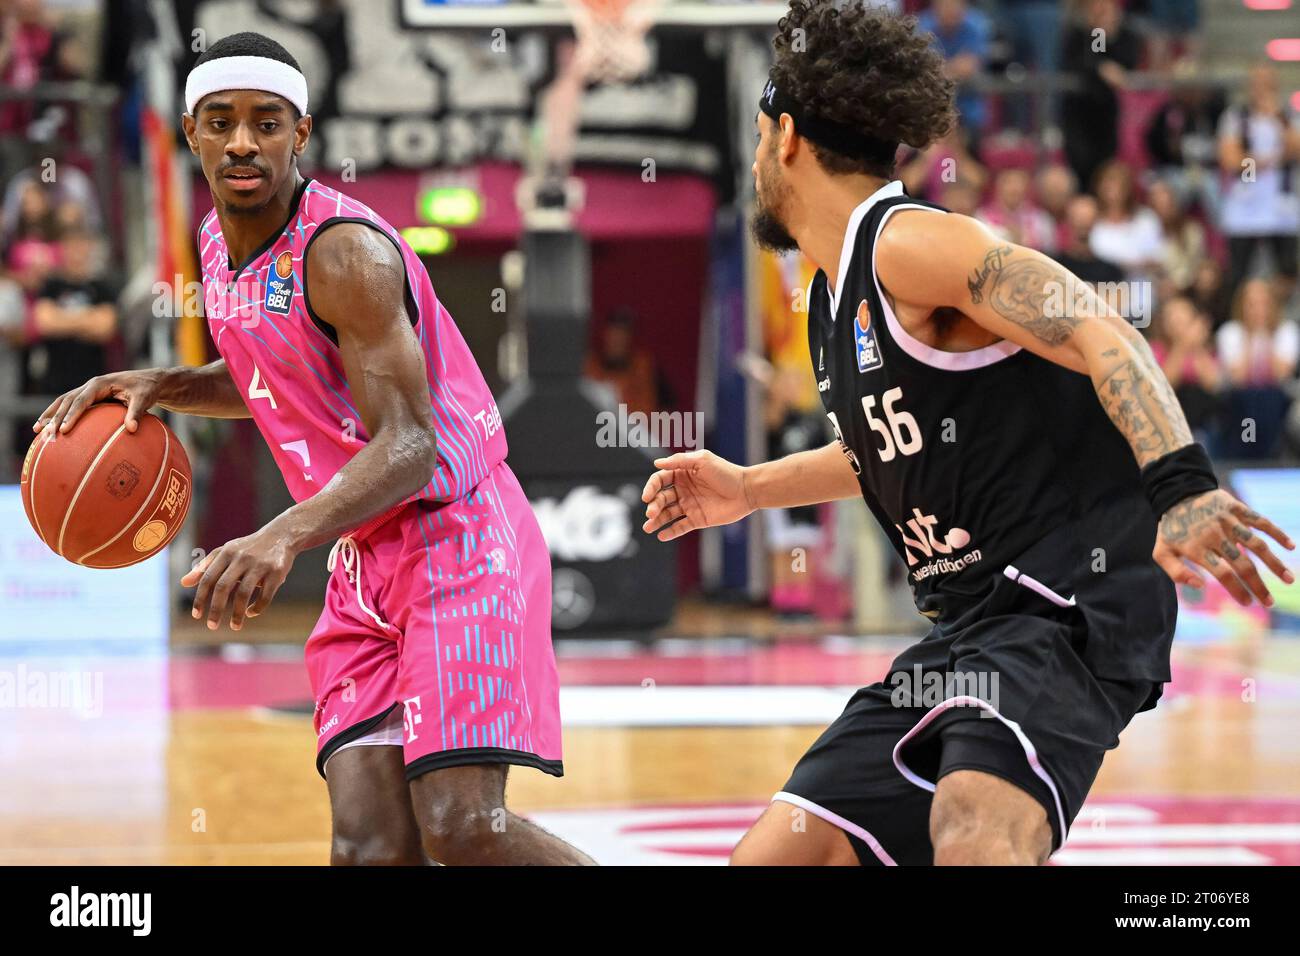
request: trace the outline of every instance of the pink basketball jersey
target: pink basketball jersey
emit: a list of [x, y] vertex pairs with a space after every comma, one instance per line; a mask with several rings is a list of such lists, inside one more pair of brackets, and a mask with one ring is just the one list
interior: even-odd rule
[[306, 255], [318, 231], [340, 221], [369, 225], [390, 238], [403, 256], [410, 302], [414, 304], [413, 328], [424, 354], [432, 416], [437, 438], [437, 466], [431, 482], [406, 501], [422, 498], [449, 502], [466, 496], [508, 453], [498, 408], [471, 353], [449, 313], [438, 300], [423, 264], [394, 228], [362, 203], [309, 179], [300, 187], [286, 225], [240, 266], [231, 263], [215, 210], [203, 219], [199, 234], [206, 314], [211, 335], [297, 502], [317, 493], [369, 440], [344, 372], [332, 329], [315, 315], [306, 293]]

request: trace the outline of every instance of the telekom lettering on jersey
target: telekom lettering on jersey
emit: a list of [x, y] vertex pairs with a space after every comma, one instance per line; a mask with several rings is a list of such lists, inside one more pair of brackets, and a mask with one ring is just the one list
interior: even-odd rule
[[454, 500], [465, 496], [506, 456], [507, 446], [499, 412], [480, 371], [450, 314], [440, 305], [423, 264], [394, 228], [364, 205], [310, 179], [301, 187], [285, 227], [242, 265], [231, 264], [215, 211], [204, 219], [199, 232], [206, 314], [212, 337], [271, 451], [295, 500], [305, 500], [322, 487], [370, 440], [345, 376], [332, 329], [314, 315], [307, 298], [304, 265], [311, 242], [322, 229], [339, 221], [370, 225], [390, 238], [401, 252], [416, 313], [413, 327], [424, 354], [432, 414], [437, 435], [438, 461], [432, 481], [410, 499]]

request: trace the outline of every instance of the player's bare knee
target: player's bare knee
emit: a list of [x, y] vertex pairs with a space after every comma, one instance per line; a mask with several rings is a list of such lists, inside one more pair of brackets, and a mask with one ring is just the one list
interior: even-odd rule
[[984, 779], [985, 775], [956, 774], [944, 778], [932, 805], [930, 826], [935, 865], [1041, 865], [1050, 853], [1052, 838], [1051, 829], [1041, 808], [1027, 802], [1020, 806], [1008, 807], [1005, 801], [997, 799], [997, 791], [1009, 785]]
[[981, 858], [986, 857], [994, 848], [990, 845], [997, 835], [994, 830], [985, 827], [979, 817], [979, 808], [966, 802], [957, 800], [942, 801], [936, 798], [931, 812], [930, 833], [935, 865], [960, 865], [977, 862]]
[[934, 865], [939, 866], [982, 865], [1034, 865], [1039, 862], [1034, 854], [1004, 828], [986, 827], [971, 828], [952, 828], [941, 831], [934, 839]]
[[391, 866], [420, 865], [425, 862], [418, 850], [404, 841], [393, 839], [384, 834], [367, 834], [362, 837], [336, 833], [331, 841], [331, 866]]
[[1050, 852], [1050, 828], [1041, 837], [1027, 836], [1025, 828], [1001, 826], [997, 828], [987, 827], [974, 834], [943, 836], [935, 846], [935, 865], [988, 865], [1037, 866], [1045, 863]]
[[986, 815], [977, 811], [969, 816], [949, 814], [932, 823], [931, 834], [935, 865], [1040, 865], [1046, 862], [1051, 846], [1051, 830], [1045, 820], [999, 814]]
[[396, 816], [377, 812], [375, 807], [342, 801], [335, 809], [332, 823], [331, 866], [350, 866], [422, 865], [426, 862], [413, 829]]
[[452, 799], [437, 800], [423, 809], [420, 815], [421, 837], [425, 853], [432, 859], [445, 865], [472, 865], [481, 862], [492, 855], [492, 842], [504, 833], [511, 816], [504, 807], [489, 807], [475, 803], [467, 805]]
[[1025, 865], [1044, 865], [1051, 854], [1053, 846], [1053, 833], [1045, 813], [1040, 817], [1034, 817], [1027, 820], [1014, 832], [1017, 853], [1024, 858]]

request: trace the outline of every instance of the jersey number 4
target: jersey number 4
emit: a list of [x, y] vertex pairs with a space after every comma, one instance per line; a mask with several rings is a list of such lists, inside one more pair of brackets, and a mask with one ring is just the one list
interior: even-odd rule
[[889, 462], [899, 455], [908, 456], [918, 453], [922, 449], [923, 439], [917, 421], [909, 412], [896, 408], [896, 404], [902, 397], [902, 387], [894, 387], [884, 392], [880, 397], [884, 421], [872, 415], [877, 401], [875, 395], [862, 396], [861, 402], [866, 419], [871, 429], [881, 436], [884, 446], [876, 450], [882, 462]]

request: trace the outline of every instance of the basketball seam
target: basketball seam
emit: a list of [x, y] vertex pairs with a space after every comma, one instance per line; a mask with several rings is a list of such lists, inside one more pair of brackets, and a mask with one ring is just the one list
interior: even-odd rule
[[163, 475], [167, 471], [170, 440], [169, 430], [164, 427], [163, 435], [165, 442], [162, 454], [162, 462], [152, 487], [139, 508], [118, 533], [98, 547], [82, 555], [76, 562], [80, 564], [90, 557], [115, 543], [139, 518], [151, 500], [158, 487]]
[[70, 516], [90, 478], [98, 464], [125, 429], [125, 421], [104, 444], [89, 465], [67, 507], [60, 531], [56, 553], [63, 557], [67, 557], [63, 551], [63, 543]]
[[36, 480], [39, 463], [45, 451], [54, 439], [53, 435], [45, 441], [32, 464], [32, 468], [29, 477], [30, 496], [32, 504], [31, 513], [38, 536], [48, 545], [40, 526], [39, 511], [36, 505]]
[[[191, 496], [187, 495], [185, 508], [180, 517], [180, 520], [172, 530], [165, 543], [169, 543], [175, 536], [179, 530], [188, 514]], [[108, 570], [117, 569], [130, 566], [139, 562], [134, 559], [118, 565], [106, 566], [98, 569], [102, 570]]]

